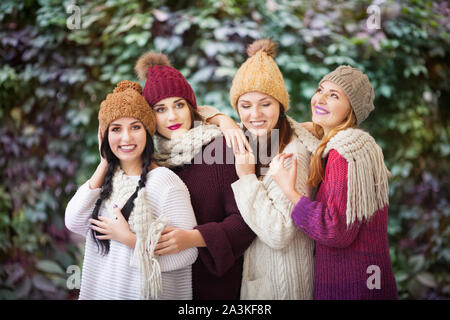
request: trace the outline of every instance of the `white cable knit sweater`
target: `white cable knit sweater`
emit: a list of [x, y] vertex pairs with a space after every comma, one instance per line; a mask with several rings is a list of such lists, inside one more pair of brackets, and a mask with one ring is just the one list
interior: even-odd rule
[[[274, 299], [278, 300], [291, 299], [313, 299], [314, 243], [303, 231], [296, 227], [290, 215], [294, 207], [271, 177], [266, 174], [261, 181], [257, 179], [256, 175], [252, 174], [243, 177], [231, 185], [241, 214], [245, 221], [258, 236], [247, 250], [244, 256], [244, 264], [241, 294], [241, 299]], [[310, 191], [307, 187], [307, 180], [309, 169], [310, 153], [294, 134], [292, 141], [288, 144], [283, 152], [288, 153], [294, 153], [297, 159], [297, 178], [296, 187], [301, 193], [309, 196]], [[285, 166], [290, 167], [293, 162], [285, 160]]]
[[[86, 237], [85, 253], [84, 257], [81, 282], [81, 287], [79, 299], [130, 300], [136, 300], [140, 298], [140, 277], [138, 267], [133, 263], [134, 250], [117, 241], [111, 240], [109, 255], [103, 256], [98, 253], [97, 247], [92, 237], [88, 222], [101, 189], [90, 190], [88, 181], [77, 190], [67, 206], [65, 216], [66, 227], [73, 232]], [[163, 213], [168, 218], [170, 226], [191, 230], [197, 224], [190, 200], [189, 192], [179, 177], [169, 169], [160, 167], [150, 171], [147, 176], [147, 180], [145, 188], [145, 198], [152, 214], [159, 216]], [[198, 253], [197, 248], [191, 248], [175, 254], [160, 256], [157, 259], [161, 268], [162, 286], [162, 293], [159, 299], [192, 299], [192, 281], [191, 266], [196, 260]], [[112, 217], [112, 214], [103, 201], [99, 215]], [[140, 176], [129, 176], [137, 183]]]

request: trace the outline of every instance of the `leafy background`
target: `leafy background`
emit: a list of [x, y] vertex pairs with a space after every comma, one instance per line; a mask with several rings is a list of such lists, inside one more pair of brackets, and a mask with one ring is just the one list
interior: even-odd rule
[[[449, 103], [449, 45], [450, 13], [448, 1], [317, 1], [171, 0], [139, 1], [135, 0], [81, 1], [33, 0], [19, 1], [3, 0], [0, 7], [0, 299], [74, 299], [78, 292], [67, 288], [68, 266], [82, 264], [82, 242], [64, 228], [64, 213], [66, 204], [81, 183], [88, 179], [98, 162], [96, 130], [99, 104], [119, 80], [136, 78], [133, 71], [135, 61], [144, 51], [155, 50], [168, 54], [172, 62], [190, 81], [201, 104], [209, 104], [236, 118], [227, 100], [233, 74], [246, 58], [245, 47], [255, 39], [270, 37], [278, 43], [277, 60], [293, 100], [289, 114], [299, 121], [310, 120], [309, 101], [321, 77], [341, 64], [349, 64], [364, 69], [376, 90], [376, 109], [364, 125], [383, 148], [386, 162], [393, 175], [390, 181], [390, 218], [388, 228], [392, 261], [401, 299], [450, 299], [449, 157], [450, 153]], [[377, 5], [380, 12], [380, 29], [367, 29], [368, 5]], [[80, 10], [80, 27], [72, 30], [67, 27], [77, 23], [72, 3]]]

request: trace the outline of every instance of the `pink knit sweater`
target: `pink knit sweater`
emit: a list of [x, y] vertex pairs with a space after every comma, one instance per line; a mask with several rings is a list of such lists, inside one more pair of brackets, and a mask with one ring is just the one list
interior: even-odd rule
[[348, 165], [345, 159], [335, 150], [330, 150], [324, 176], [314, 202], [304, 195], [293, 209], [292, 217], [296, 225], [300, 228], [309, 236], [316, 241], [314, 299], [397, 299], [397, 289], [390, 259], [387, 233], [388, 207], [377, 211], [368, 222], [356, 222], [347, 228], [346, 221], [347, 187], [347, 173]]

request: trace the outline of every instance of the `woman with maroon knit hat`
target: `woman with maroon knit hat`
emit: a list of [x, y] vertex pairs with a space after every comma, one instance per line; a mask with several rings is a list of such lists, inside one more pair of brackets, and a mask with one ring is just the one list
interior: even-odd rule
[[[139, 78], [145, 81], [143, 95], [155, 113], [157, 126], [155, 159], [159, 165], [170, 168], [181, 178], [188, 188], [198, 225], [192, 230], [182, 230], [178, 228], [168, 228], [164, 230], [155, 250], [155, 254], [163, 255], [172, 254], [191, 247], [198, 247], [199, 255], [192, 268], [193, 294], [194, 300], [213, 299], [239, 299], [243, 264], [243, 254], [255, 238], [254, 234], [241, 217], [230, 185], [238, 179], [233, 161], [225, 161], [233, 158], [233, 151], [227, 147], [221, 132], [217, 126], [205, 123], [199, 112], [195, 95], [190, 85], [179, 71], [172, 67], [166, 55], [150, 52], [141, 56], [136, 64], [135, 69]], [[209, 114], [203, 114], [207, 119]]]

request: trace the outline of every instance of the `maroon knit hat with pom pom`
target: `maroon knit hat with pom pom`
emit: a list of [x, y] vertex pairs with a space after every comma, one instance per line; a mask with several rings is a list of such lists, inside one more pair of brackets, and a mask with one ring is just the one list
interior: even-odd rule
[[179, 97], [183, 98], [195, 109], [197, 109], [196, 97], [190, 85], [181, 73], [170, 65], [170, 62], [168, 58], [165, 54], [159, 53], [147, 52], [139, 58], [135, 66], [135, 70], [140, 80], [145, 81], [143, 95], [151, 107], [165, 98], [174, 97]]

